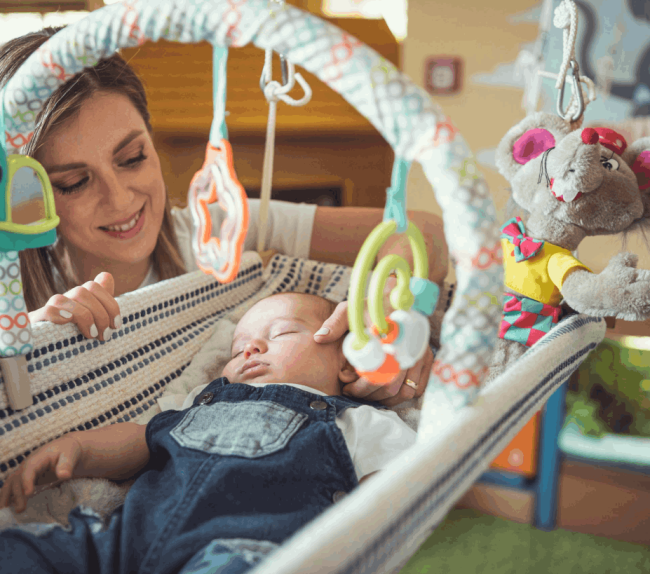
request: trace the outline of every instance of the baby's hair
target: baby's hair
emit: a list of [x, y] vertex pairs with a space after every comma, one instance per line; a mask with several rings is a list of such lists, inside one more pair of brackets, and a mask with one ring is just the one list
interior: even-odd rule
[[276, 293], [266, 297], [261, 300], [264, 300], [283, 295], [293, 295], [312, 298], [317, 301], [321, 302], [321, 307], [323, 310], [322, 316], [324, 321], [325, 320], [330, 317], [336, 308], [338, 303], [326, 298], [319, 295], [304, 293], [295, 291], [286, 292]]

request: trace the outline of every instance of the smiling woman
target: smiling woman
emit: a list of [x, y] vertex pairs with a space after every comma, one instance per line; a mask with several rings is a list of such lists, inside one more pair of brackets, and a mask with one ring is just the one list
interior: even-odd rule
[[[61, 220], [58, 230], [58, 240], [55, 246], [23, 251], [20, 255], [26, 305], [30, 311], [44, 307], [53, 295], [66, 292], [102, 271], [117, 273], [126, 279], [116, 286], [115, 296], [138, 288], [149, 271], [151, 262], [159, 280], [171, 278], [186, 272], [179, 250], [158, 158], [151, 141], [151, 128], [145, 91], [141, 81], [118, 54], [84, 71], [55, 91], [38, 117], [33, 137], [22, 152], [41, 161], [50, 176], [55, 194], [57, 213]], [[0, 87], [4, 86], [29, 56], [58, 30], [53, 27], [9, 41], [0, 49]], [[100, 228], [128, 223], [142, 211], [137, 227], [125, 233]], [[83, 331], [88, 336], [92, 331], [90, 323]], [[126, 272], [118, 270], [114, 265], [121, 265]]]
[[34, 155], [49, 174], [57, 199], [57, 212], [61, 221], [57, 230], [64, 239], [76, 277], [93, 277], [103, 271], [116, 275], [128, 274], [129, 280], [120, 287], [126, 291], [137, 289], [147, 276], [150, 266], [149, 256], [155, 249], [165, 212], [166, 192], [158, 158], [144, 120], [126, 96], [109, 92], [98, 92], [86, 100], [75, 115], [54, 128]]

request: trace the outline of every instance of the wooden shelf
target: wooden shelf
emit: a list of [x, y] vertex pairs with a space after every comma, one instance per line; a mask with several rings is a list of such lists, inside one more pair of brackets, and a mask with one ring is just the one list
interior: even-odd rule
[[[620, 540], [639, 544], [650, 545], [650, 475], [600, 464], [581, 462], [565, 458], [560, 471], [557, 528]], [[484, 513], [522, 523], [531, 523], [534, 515], [534, 493], [488, 484], [476, 483], [457, 504], [457, 508], [472, 508]]]
[[[138, 48], [124, 49], [122, 54], [144, 81], [148, 94], [152, 125], [157, 132], [180, 134], [209, 133], [213, 115], [212, 98], [212, 46], [208, 43], [188, 44], [160, 41], [156, 43], [149, 42]], [[299, 69], [314, 91], [311, 102], [306, 107], [296, 108], [280, 104], [277, 122], [277, 133], [330, 134], [379, 134], [374, 127], [343, 98], [310, 73]], [[252, 45], [229, 50], [227, 95], [228, 129], [231, 136], [265, 133], [268, 111], [268, 105], [259, 87], [259, 81], [264, 61], [264, 52]], [[399, 46], [383, 20], [341, 19], [328, 20], [361, 40], [394, 64], [399, 67]], [[276, 56], [274, 67], [279, 76], [279, 61]]]
[[[303, 72], [314, 93], [308, 106], [296, 108], [280, 103], [278, 107], [273, 185], [275, 189], [309, 189], [334, 183], [343, 190], [343, 205], [383, 207], [390, 182], [394, 155], [391, 148], [375, 128], [339, 95], [311, 74]], [[212, 46], [206, 42], [199, 44], [183, 44], [162, 41], [123, 51], [123, 55], [144, 81], [148, 96], [155, 143], [172, 204], [184, 205], [191, 177], [202, 165], [212, 120]], [[246, 188], [260, 189], [268, 109], [268, 105], [259, 87], [259, 80], [264, 60], [264, 53], [253, 45], [230, 50], [228, 62], [227, 102], [229, 139], [232, 144], [236, 173]], [[399, 68], [400, 47], [383, 20], [329, 19], [333, 23], [372, 48]], [[279, 77], [279, 60], [274, 70]]]

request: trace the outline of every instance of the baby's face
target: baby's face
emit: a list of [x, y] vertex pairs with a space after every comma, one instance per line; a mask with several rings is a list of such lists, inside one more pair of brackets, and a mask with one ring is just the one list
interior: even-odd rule
[[329, 314], [327, 303], [315, 297], [292, 294], [281, 294], [259, 302], [244, 315], [236, 327], [231, 352], [232, 360], [224, 367], [223, 375], [232, 383], [245, 383], [249, 382], [305, 385], [331, 395], [340, 395], [340, 382], [351, 382], [350, 377], [356, 377], [347, 362], [338, 343], [318, 344], [312, 338]]

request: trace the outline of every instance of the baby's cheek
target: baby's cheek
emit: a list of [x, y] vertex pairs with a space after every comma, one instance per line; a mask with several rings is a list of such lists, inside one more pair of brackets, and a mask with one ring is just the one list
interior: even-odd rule
[[231, 361], [227, 363], [223, 370], [222, 375], [224, 377], [225, 377], [231, 380], [235, 370], [233, 365], [234, 361], [232, 359]]

